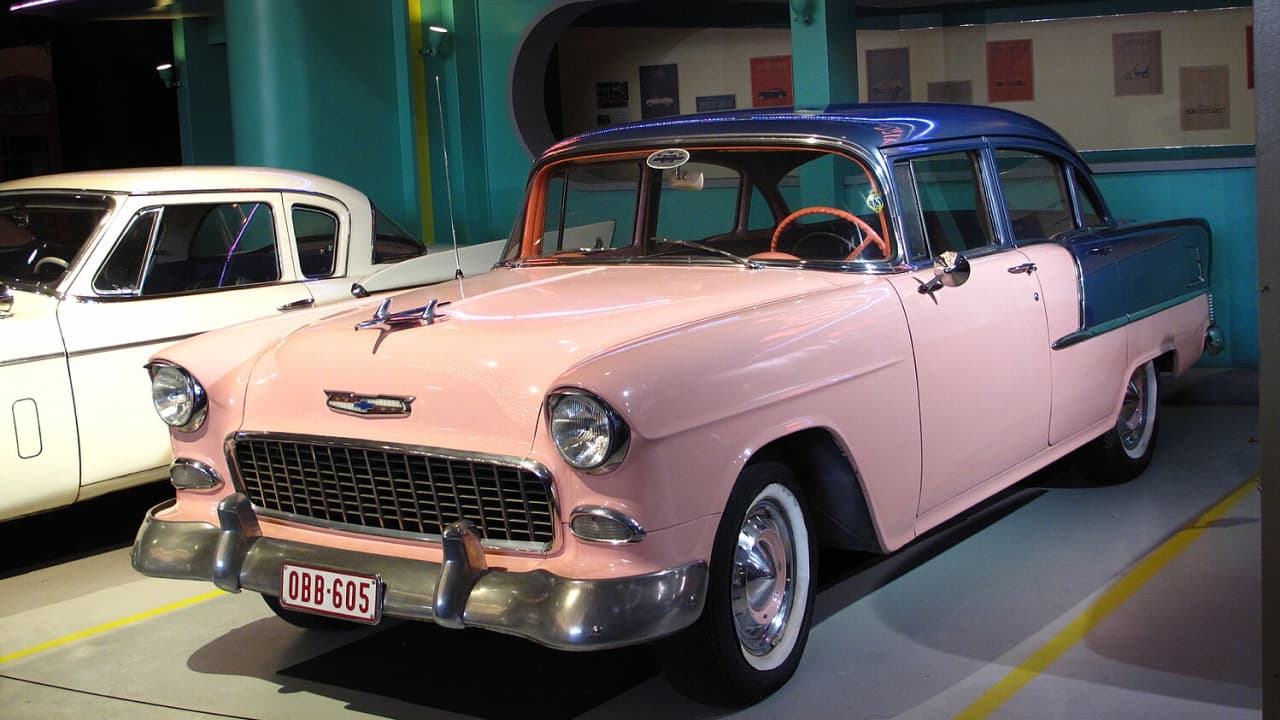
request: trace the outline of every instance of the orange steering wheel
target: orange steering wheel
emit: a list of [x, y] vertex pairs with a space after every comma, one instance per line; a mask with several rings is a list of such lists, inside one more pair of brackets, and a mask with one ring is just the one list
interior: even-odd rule
[[888, 243], [867, 223], [851, 213], [837, 208], [822, 206], [812, 206], [795, 211], [786, 216], [777, 226], [771, 240], [770, 252], [777, 252], [779, 240], [787, 227], [796, 220], [802, 217], [815, 214], [824, 214], [831, 215], [851, 223], [858, 227], [864, 233], [865, 239], [846, 256], [845, 261], [856, 259], [873, 241], [887, 260], [890, 256]]

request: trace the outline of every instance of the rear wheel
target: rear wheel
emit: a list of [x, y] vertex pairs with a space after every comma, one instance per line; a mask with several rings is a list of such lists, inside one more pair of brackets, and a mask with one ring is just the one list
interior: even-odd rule
[[712, 553], [708, 594], [702, 616], [694, 625], [657, 645], [665, 674], [679, 691], [699, 701], [732, 707], [752, 704], [780, 688], [794, 673], [806, 643], [812, 616], [815, 577], [813, 539], [805, 502], [789, 469], [778, 462], [763, 462], [748, 466], [739, 478], [719, 524]]
[[1121, 409], [1113, 428], [1082, 450], [1080, 458], [1080, 468], [1089, 478], [1102, 482], [1122, 482], [1136, 477], [1149, 465], [1155, 449], [1159, 423], [1159, 377], [1153, 361], [1148, 361], [1134, 371], [1126, 384]]
[[310, 630], [333, 631], [350, 630], [358, 628], [357, 624], [336, 618], [328, 617], [284, 608], [277, 597], [266, 595], [262, 596], [268, 607], [279, 617], [294, 626]]

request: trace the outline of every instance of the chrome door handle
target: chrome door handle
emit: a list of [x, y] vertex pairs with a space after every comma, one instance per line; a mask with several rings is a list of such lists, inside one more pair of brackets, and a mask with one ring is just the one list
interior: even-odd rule
[[314, 298], [308, 297], [284, 304], [278, 307], [277, 310], [283, 312], [309, 307], [315, 303]]
[[1026, 273], [1028, 275], [1036, 269], [1036, 263], [1029, 262], [1007, 268], [1007, 271], [1012, 274], [1017, 274]]

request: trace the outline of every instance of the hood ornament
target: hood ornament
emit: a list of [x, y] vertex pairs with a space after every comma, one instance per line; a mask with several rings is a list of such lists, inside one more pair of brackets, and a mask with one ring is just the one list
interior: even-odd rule
[[411, 396], [377, 395], [366, 395], [340, 390], [324, 390], [327, 397], [326, 404], [334, 412], [358, 416], [405, 417], [411, 414], [411, 405], [416, 398]]
[[359, 330], [382, 326], [392, 329], [402, 326], [411, 325], [425, 326], [434, 324], [437, 320], [441, 320], [445, 317], [437, 313], [438, 308], [449, 305], [449, 302], [440, 302], [436, 299], [432, 299], [428, 305], [394, 313], [390, 312], [391, 298], [382, 300], [371, 319], [357, 323], [354, 327]]

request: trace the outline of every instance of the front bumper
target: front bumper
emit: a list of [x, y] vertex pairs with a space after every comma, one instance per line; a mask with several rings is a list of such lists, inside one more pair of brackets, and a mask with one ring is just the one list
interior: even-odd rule
[[429, 620], [451, 628], [478, 627], [519, 636], [562, 650], [594, 650], [641, 643], [671, 634], [693, 623], [701, 613], [707, 581], [707, 565], [701, 562], [648, 575], [604, 580], [574, 580], [543, 571], [513, 572], [487, 568], [478, 537], [467, 523], [453, 523], [444, 534], [442, 564], [338, 549], [263, 536], [248, 498], [239, 492], [221, 501], [218, 510], [220, 527], [204, 522], [178, 522], [156, 519], [156, 513], [171, 505], [173, 500], [153, 508], [144, 519], [131, 552], [132, 567], [149, 576], [210, 581], [230, 593], [246, 589], [277, 597], [281, 593], [281, 563], [288, 562], [380, 576], [384, 584], [383, 615], [416, 620]]

